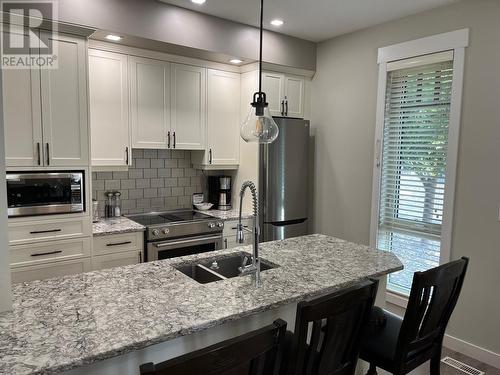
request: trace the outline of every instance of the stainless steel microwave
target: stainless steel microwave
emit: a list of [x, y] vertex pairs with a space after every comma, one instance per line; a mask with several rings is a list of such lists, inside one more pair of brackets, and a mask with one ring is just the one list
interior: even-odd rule
[[7, 182], [8, 212], [9, 217], [29, 216], [83, 212], [85, 207], [84, 180], [85, 176], [83, 171], [60, 171], [54, 172], [8, 172], [6, 178]]

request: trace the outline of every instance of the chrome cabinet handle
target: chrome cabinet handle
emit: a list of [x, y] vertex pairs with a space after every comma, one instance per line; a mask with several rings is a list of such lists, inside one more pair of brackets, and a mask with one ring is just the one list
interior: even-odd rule
[[209, 164], [212, 164], [212, 150], [210, 147], [209, 152]]
[[53, 229], [49, 230], [45, 230], [35, 231], [28, 232], [31, 234], [42, 234], [47, 233], [60, 232], [63, 230], [61, 229]]
[[126, 165], [130, 164], [129, 163], [129, 148], [127, 147], [125, 148], [126, 158]]
[[228, 247], [228, 243], [227, 238], [225, 239], [224, 240], [225, 249], [229, 248]]
[[170, 143], [171, 145], [170, 140], [170, 131], [168, 131], [167, 134], [167, 148], [170, 148]]
[[[238, 228], [236, 227], [231, 227], [232, 230], [236, 230]], [[248, 228], [248, 225], [243, 225], [243, 228]]]
[[116, 246], [130, 244], [133, 242], [131, 241], [123, 241], [125, 242], [111, 243], [106, 244], [106, 246]]
[[174, 130], [173, 135], [173, 147], [175, 150], [176, 146], [176, 133]]
[[281, 115], [284, 116], [284, 100], [282, 100], [281, 103]]
[[142, 251], [139, 251], [138, 255], [139, 257], [139, 263], [142, 263]]
[[49, 143], [46, 143], [46, 151], [47, 155], [46, 156], [47, 162], [47, 166], [51, 165], [50, 164], [50, 156], [49, 147]]
[[40, 167], [41, 164], [41, 155], [40, 144], [41, 143], [37, 142], [37, 162]]
[[30, 255], [33, 257], [41, 256], [48, 255], [49, 255], [61, 253], [63, 252], [61, 250], [57, 250], [57, 251], [46, 252], [40, 253], [35, 253]]
[[285, 116], [288, 116], [288, 101], [286, 97], [285, 98]]

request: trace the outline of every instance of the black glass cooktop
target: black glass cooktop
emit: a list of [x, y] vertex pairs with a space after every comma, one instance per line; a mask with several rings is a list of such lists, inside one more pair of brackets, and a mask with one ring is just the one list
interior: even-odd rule
[[134, 221], [142, 225], [147, 226], [166, 224], [179, 222], [192, 221], [202, 220], [209, 219], [213, 219], [213, 217], [194, 211], [186, 210], [188, 211], [174, 211], [170, 212], [158, 213], [139, 215], [130, 215], [129, 218]]

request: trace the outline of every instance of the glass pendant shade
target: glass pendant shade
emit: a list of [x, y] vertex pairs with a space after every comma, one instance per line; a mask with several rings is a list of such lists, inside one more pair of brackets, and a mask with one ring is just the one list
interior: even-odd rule
[[252, 106], [245, 120], [241, 126], [240, 131], [241, 137], [247, 142], [257, 142], [261, 144], [265, 144], [272, 143], [279, 136], [279, 128], [270, 114], [267, 105], [263, 110], [263, 114], [259, 116], [256, 113], [256, 109]]

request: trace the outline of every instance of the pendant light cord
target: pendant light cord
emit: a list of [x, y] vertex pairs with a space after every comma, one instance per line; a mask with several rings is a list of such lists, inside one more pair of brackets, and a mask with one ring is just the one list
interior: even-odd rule
[[262, 60], [263, 40], [263, 16], [264, 0], [261, 0], [260, 3], [260, 42], [259, 63], [259, 93], [263, 92], [262, 91]]

